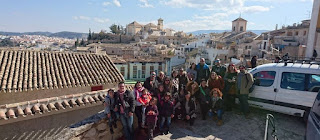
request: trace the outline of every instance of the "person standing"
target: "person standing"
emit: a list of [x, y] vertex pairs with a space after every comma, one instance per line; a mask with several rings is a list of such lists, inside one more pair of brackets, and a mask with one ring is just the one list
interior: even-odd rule
[[[174, 108], [173, 103], [171, 99], [171, 93], [167, 92], [164, 97], [163, 101], [161, 103], [161, 108], [160, 112], [161, 120], [160, 126], [159, 128], [161, 133], [169, 134], [168, 133], [170, 128], [171, 120], [174, 116]], [[164, 131], [163, 127], [165, 122], [168, 122], [166, 123], [167, 131]]]
[[157, 117], [159, 113], [157, 106], [157, 100], [154, 96], [150, 101], [150, 104], [146, 107], [145, 114], [146, 118], [146, 122], [148, 129], [148, 138], [149, 140], [153, 140], [153, 132], [155, 128], [157, 120], [158, 120], [158, 117]]
[[196, 64], [194, 63], [193, 62], [188, 70], [187, 68], [187, 74], [189, 82], [190, 81], [195, 81], [197, 77]]
[[240, 67], [239, 65], [240, 72], [237, 77], [237, 83], [236, 81], [237, 87], [237, 91], [240, 103], [240, 107], [241, 111], [245, 116], [247, 118], [248, 118], [249, 108], [248, 99], [249, 89], [252, 87], [253, 83], [253, 78], [252, 74], [247, 72], [245, 68], [245, 66], [241, 65]]
[[151, 72], [151, 76], [147, 78], [143, 85], [146, 89], [148, 89], [151, 94], [152, 94], [154, 93], [156, 88], [157, 88], [158, 84], [158, 82], [156, 78], [156, 74], [155, 72]]
[[108, 93], [104, 101], [105, 110], [105, 114], [107, 114], [108, 124], [110, 129], [110, 133], [113, 134], [114, 134], [113, 127], [114, 125], [114, 128], [117, 128], [117, 124], [116, 123], [117, 119], [119, 119], [119, 116], [117, 107], [115, 103], [114, 92], [114, 90], [110, 89], [109, 88]]
[[205, 65], [205, 60], [206, 59], [202, 58], [201, 57], [200, 62], [196, 67], [197, 74], [197, 78], [196, 78], [199, 85], [202, 79], [208, 80], [210, 74], [210, 70], [208, 65], [206, 63]]
[[225, 82], [224, 94], [223, 98], [225, 99], [226, 105], [226, 111], [231, 111], [235, 106], [236, 90], [236, 80], [238, 72], [234, 64], [229, 64], [227, 73], [226, 74], [224, 78]]
[[139, 101], [142, 106], [142, 125], [141, 123], [142, 128], [145, 128], [145, 116], [146, 118], [145, 114], [145, 110], [147, 106], [148, 106], [151, 99], [152, 98], [150, 94], [147, 89], [144, 89], [142, 92], [142, 94], [139, 99]]
[[142, 126], [142, 105], [139, 101], [140, 98], [142, 94], [142, 92], [145, 88], [143, 87], [141, 82], [139, 81], [137, 81], [135, 85], [133, 93], [135, 97], [136, 101], [135, 100], [136, 104], [135, 109], [135, 113], [137, 117], [138, 121], [138, 126], [141, 130]]
[[251, 68], [255, 68], [257, 65], [257, 56], [253, 56], [251, 60]]
[[188, 82], [188, 78], [186, 73], [183, 68], [180, 68], [179, 71], [179, 75], [177, 76], [179, 80], [179, 85], [186, 85]]
[[156, 87], [157, 89], [159, 84], [163, 84], [166, 76], [165, 75], [163, 71], [161, 71], [160, 70], [159, 75], [156, 79], [157, 79], [157, 83]]
[[135, 110], [135, 99], [133, 93], [128, 90], [126, 90], [125, 83], [123, 82], [119, 82], [118, 86], [118, 90], [115, 94], [117, 98], [116, 99], [116, 105], [118, 105], [121, 123], [122, 123], [123, 129], [125, 136], [126, 140], [132, 140], [134, 139], [133, 135], [133, 114]]
[[208, 81], [208, 86], [211, 91], [213, 88], [217, 88], [221, 91], [224, 89], [225, 83], [222, 77], [221, 76], [216, 74], [216, 72], [212, 71], [210, 77]]
[[218, 75], [221, 75], [219, 76], [224, 77], [226, 72], [226, 67], [222, 65], [221, 66], [221, 62], [220, 59], [216, 59], [218, 60], [215, 60], [215, 64], [216, 65], [212, 66], [211, 73], [214, 72]]

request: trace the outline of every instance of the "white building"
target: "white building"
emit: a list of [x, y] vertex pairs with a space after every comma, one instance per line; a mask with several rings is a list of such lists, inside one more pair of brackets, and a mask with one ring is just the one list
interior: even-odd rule
[[307, 50], [306, 48], [305, 56], [307, 59], [312, 57], [314, 49], [315, 50], [316, 50], [318, 54], [318, 59], [320, 56], [320, 0], [314, 0], [312, 12], [311, 20], [308, 37]]

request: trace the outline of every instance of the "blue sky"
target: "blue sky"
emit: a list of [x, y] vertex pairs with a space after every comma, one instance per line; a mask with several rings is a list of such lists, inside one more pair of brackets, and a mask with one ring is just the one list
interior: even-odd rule
[[297, 23], [309, 18], [309, 15], [312, 10], [312, 4], [313, 0], [2, 0], [0, 11], [0, 31], [24, 32], [41, 31], [57, 32], [62, 31], [87, 32], [90, 27], [95, 33], [104, 30], [109, 31], [108, 27], [113, 23], [125, 26], [127, 24], [134, 21], [144, 24], [151, 22], [155, 24], [160, 17], [164, 19], [164, 27], [187, 32], [198, 30], [231, 30], [231, 21], [239, 17], [240, 13], [242, 18], [248, 20], [248, 30], [274, 30], [276, 23], [280, 27], [283, 25], [290, 25]]

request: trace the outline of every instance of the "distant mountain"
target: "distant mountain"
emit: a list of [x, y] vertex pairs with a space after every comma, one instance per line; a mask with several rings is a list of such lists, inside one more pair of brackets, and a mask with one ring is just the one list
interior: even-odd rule
[[22, 32], [24, 33], [16, 32], [4, 32], [0, 31], [0, 35], [16, 36], [25, 35], [39, 35], [51, 37], [58, 37], [71, 39], [78, 38], [87, 38], [88, 34], [86, 33], [82, 33], [70, 32], [66, 31], [54, 33], [48, 32]]
[[[206, 33], [218, 33], [229, 32], [232, 30], [196, 30], [198, 31], [189, 32], [187, 33], [192, 33], [194, 35], [198, 35]], [[259, 35], [264, 32], [266, 32], [269, 30], [248, 30], [250, 31], [258, 35]]]

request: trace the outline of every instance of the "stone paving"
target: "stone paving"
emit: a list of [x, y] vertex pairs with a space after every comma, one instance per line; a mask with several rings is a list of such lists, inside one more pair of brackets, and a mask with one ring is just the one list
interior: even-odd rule
[[155, 140], [163, 140], [176, 139], [191, 140], [195, 139], [200, 140], [202, 139], [219, 140], [223, 139], [228, 140], [262, 140], [264, 137], [265, 126], [266, 120], [266, 114], [270, 113], [274, 115], [276, 123], [277, 137], [282, 140], [299, 140], [304, 139], [305, 128], [305, 124], [301, 118], [268, 111], [257, 109], [252, 109], [249, 119], [247, 119], [242, 115], [237, 115], [236, 111], [228, 112], [224, 113], [224, 125], [219, 127], [212, 119], [203, 120], [199, 119], [196, 120], [195, 125], [191, 127], [183, 122], [174, 122], [171, 129], [169, 134], [165, 135], [159, 135], [155, 137]]

